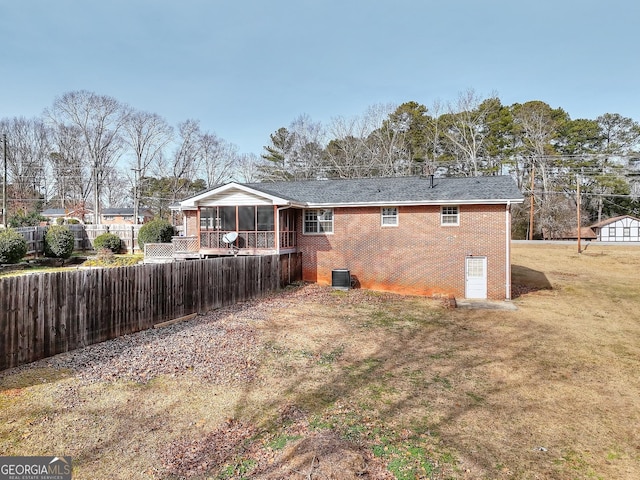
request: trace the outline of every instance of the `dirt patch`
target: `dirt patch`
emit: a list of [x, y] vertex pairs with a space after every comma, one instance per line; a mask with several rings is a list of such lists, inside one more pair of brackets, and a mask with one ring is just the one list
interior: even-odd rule
[[255, 478], [267, 480], [273, 480], [285, 478], [297, 480], [316, 478], [343, 480], [370, 478], [393, 478], [390, 473], [380, 469], [380, 465], [374, 465], [373, 472], [369, 461], [371, 455], [364, 449], [346, 441], [332, 431], [312, 432], [308, 437], [295, 441], [283, 451], [281, 455], [276, 458], [272, 466], [268, 467], [266, 472], [256, 472]]
[[170, 445], [161, 455], [163, 467], [169, 474], [187, 478], [202, 476], [212, 469], [216, 469], [221, 465], [225, 465], [244, 452], [248, 442], [255, 434], [255, 427], [232, 420], [230, 420], [219, 428], [196, 439], [189, 437], [174, 440]]

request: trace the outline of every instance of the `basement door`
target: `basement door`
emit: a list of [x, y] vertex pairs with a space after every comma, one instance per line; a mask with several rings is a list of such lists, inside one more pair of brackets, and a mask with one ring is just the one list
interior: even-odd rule
[[465, 297], [471, 299], [487, 299], [487, 257], [467, 257], [465, 265]]

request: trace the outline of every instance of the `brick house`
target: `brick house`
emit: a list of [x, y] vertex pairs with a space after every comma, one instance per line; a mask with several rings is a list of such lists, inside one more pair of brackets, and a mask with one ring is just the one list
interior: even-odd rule
[[248, 255], [301, 252], [304, 281], [332, 284], [336, 271], [348, 271], [353, 281], [362, 288], [422, 295], [453, 295], [460, 298], [510, 299], [511, 295], [510, 247], [511, 237], [511, 204], [523, 202], [523, 198], [512, 178], [505, 175], [467, 178], [400, 177], [255, 183], [251, 184], [231, 183], [219, 186], [186, 199], [173, 207], [183, 213], [185, 236], [195, 240], [199, 256]]
[[[112, 224], [115, 225], [134, 225], [134, 208], [105, 208], [100, 212], [101, 224], [106, 225]], [[138, 212], [138, 224], [142, 224], [150, 221], [153, 217], [151, 210], [143, 208]]]

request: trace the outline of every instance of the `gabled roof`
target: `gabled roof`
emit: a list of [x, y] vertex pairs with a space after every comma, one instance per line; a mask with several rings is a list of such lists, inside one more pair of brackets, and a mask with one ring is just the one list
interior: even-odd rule
[[[101, 215], [134, 215], [134, 208], [106, 208], [101, 211]], [[139, 215], [144, 215], [145, 213], [149, 214], [152, 212], [146, 208], [139, 208]]]
[[490, 204], [521, 203], [524, 199], [513, 179], [507, 176], [434, 178], [432, 186], [430, 177], [395, 177], [348, 179], [271, 182], [240, 184], [234, 183], [223, 185], [181, 201], [180, 206], [184, 208], [194, 207], [201, 201], [231, 189], [238, 189], [270, 199], [275, 204], [312, 207], [317, 206], [364, 206], [368, 205], [469, 204], [479, 203]]
[[619, 215], [621, 216], [617, 216], [606, 219], [596, 223], [590, 226], [592, 228], [600, 228], [606, 226], [619, 220], [625, 219], [629, 219], [634, 220], [640, 222], [640, 219], [636, 217], [629, 215]]
[[[81, 213], [81, 208], [70, 209], [58, 208], [48, 208], [42, 211], [42, 216], [72, 216]], [[92, 211], [87, 209], [83, 211], [86, 214]]]
[[[562, 239], [569, 240], [578, 238], [578, 231], [577, 227], [569, 230], [564, 231], [550, 234], [546, 229], [543, 229], [543, 233], [545, 240]], [[586, 240], [593, 240], [597, 239], [597, 236], [591, 227], [580, 227], [580, 238]]]
[[65, 209], [61, 208], [49, 208], [42, 211], [42, 215], [45, 216], [64, 216], [67, 214], [66, 213]]

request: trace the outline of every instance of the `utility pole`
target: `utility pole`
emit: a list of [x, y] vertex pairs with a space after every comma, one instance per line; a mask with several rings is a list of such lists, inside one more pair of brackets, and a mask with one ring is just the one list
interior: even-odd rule
[[141, 170], [140, 168], [133, 168], [130, 170], [134, 171], [134, 183], [133, 187], [134, 191], [134, 225], [139, 223], [138, 219], [139, 215], [139, 182], [140, 182], [139, 178]]
[[97, 225], [101, 224], [100, 207], [100, 198], [98, 186], [98, 168], [97, 163], [95, 160], [94, 163], [92, 174], [94, 186], [94, 204], [93, 223]]
[[534, 188], [535, 168], [535, 164], [532, 164], [531, 172], [530, 201], [530, 206], [529, 229], [529, 240], [533, 240], [534, 215]]
[[4, 227], [7, 228], [7, 165], [7, 136], [5, 132], [3, 135], [3, 149], [4, 153], [3, 158], [4, 158], [3, 165], [3, 186], [2, 209], [2, 222]]
[[580, 186], [580, 175], [578, 174], [576, 175], [577, 187], [577, 197], [576, 201], [577, 207], [577, 245], [579, 254], [582, 252], [581, 247], [581, 218], [580, 213], [581, 209]]

